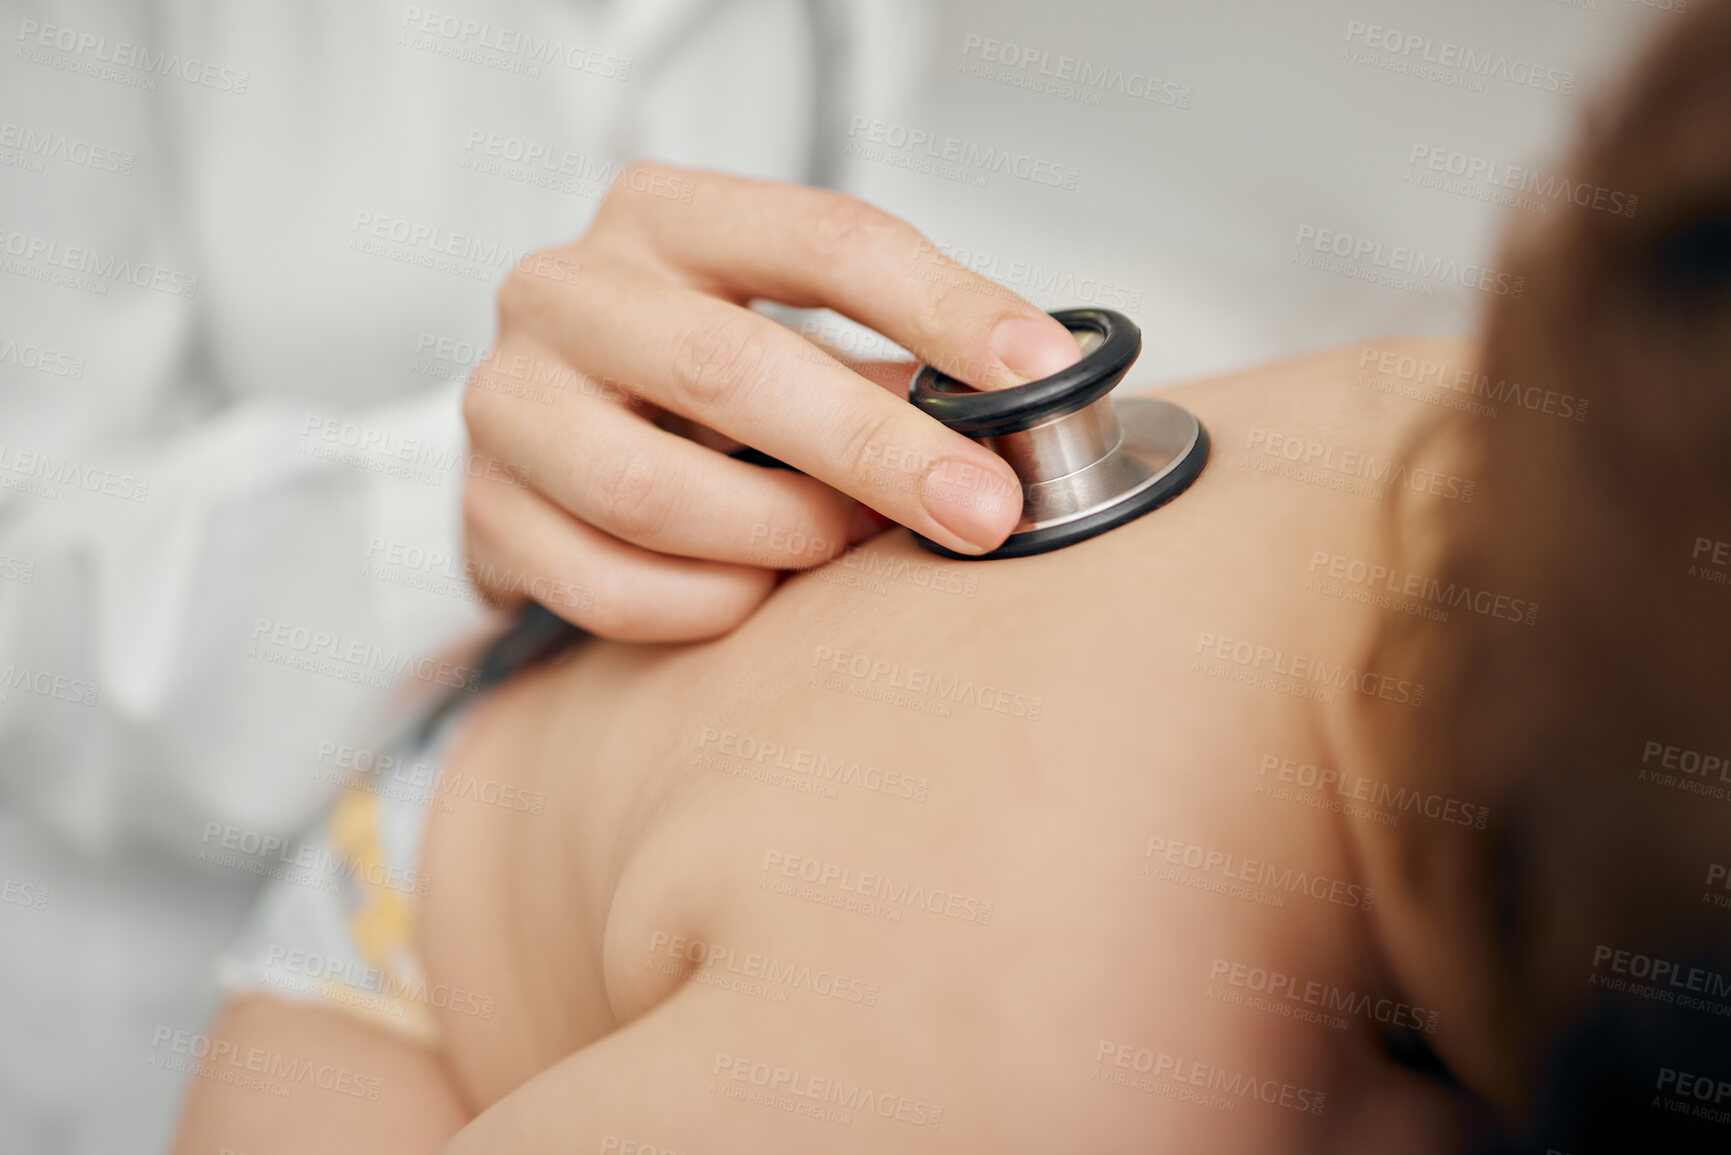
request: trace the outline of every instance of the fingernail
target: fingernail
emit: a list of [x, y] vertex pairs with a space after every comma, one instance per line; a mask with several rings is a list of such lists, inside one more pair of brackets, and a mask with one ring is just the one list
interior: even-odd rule
[[993, 329], [989, 343], [990, 351], [1010, 372], [1021, 379], [1011, 384], [1019, 384], [1049, 376], [1077, 362], [1081, 356], [1077, 342], [1062, 325], [1051, 318], [1017, 317], [1004, 318]]
[[956, 458], [941, 459], [923, 481], [922, 502], [927, 513], [942, 526], [961, 539], [966, 548], [974, 552], [985, 552], [1000, 545], [1016, 522], [1022, 503], [1021, 489], [1014, 477]]

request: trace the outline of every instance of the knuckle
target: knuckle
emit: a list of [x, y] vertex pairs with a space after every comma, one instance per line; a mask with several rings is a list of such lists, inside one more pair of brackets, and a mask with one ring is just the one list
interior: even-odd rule
[[680, 503], [684, 488], [683, 472], [671, 461], [641, 450], [625, 449], [600, 459], [595, 466], [592, 485], [599, 498], [599, 512], [606, 528], [616, 536], [638, 543], [654, 540], [666, 528]]
[[463, 420], [473, 443], [494, 421], [495, 407], [498, 403], [496, 391], [487, 388], [479, 381], [485, 368], [478, 366], [470, 374], [461, 399], [461, 409]]
[[766, 572], [756, 574], [711, 572], [698, 582], [683, 589], [672, 612], [665, 598], [646, 597], [642, 582], [625, 573], [610, 574], [603, 581], [592, 606], [582, 616], [581, 626], [597, 635], [619, 641], [654, 642], [690, 642], [725, 634], [745, 620], [774, 586], [774, 576]]
[[621, 171], [610, 190], [629, 192], [657, 176], [669, 174], [672, 170], [669, 166], [652, 160], [637, 158], [627, 163]]
[[880, 439], [892, 421], [889, 413], [876, 412], [866, 416], [848, 429], [838, 449], [838, 459], [845, 463], [849, 474], [862, 489], [871, 489], [875, 474], [871, 464], [880, 448]]
[[485, 419], [485, 403], [478, 395], [485, 391], [477, 387], [476, 381], [479, 369], [471, 372], [461, 400], [461, 412], [464, 423], [469, 432], [472, 442], [475, 433]]
[[593, 595], [585, 609], [575, 616], [580, 627], [605, 638], [623, 640], [637, 628], [640, 611], [629, 585], [616, 570], [608, 569], [591, 575], [587, 590]]
[[473, 484], [464, 486], [461, 501], [461, 514], [467, 548], [471, 554], [475, 552], [485, 531], [485, 500], [477, 492], [479, 487]]
[[526, 260], [515, 265], [508, 271], [501, 284], [498, 294], [498, 311], [501, 324], [510, 319], [530, 315], [534, 310], [539, 297], [545, 286], [544, 281], [530, 273], [525, 266], [530, 262]]
[[598, 637], [614, 641], [629, 641], [636, 620], [628, 611], [622, 610], [613, 604], [598, 599], [593, 608], [573, 618], [575, 624]]
[[813, 256], [820, 260], [833, 260], [881, 238], [891, 236], [900, 224], [896, 218], [860, 199], [842, 193], [824, 193], [822, 202], [811, 220], [807, 235], [807, 242]]
[[649, 160], [635, 159], [625, 165], [608, 188], [597, 211], [596, 224], [602, 224], [604, 219], [609, 222], [628, 213], [632, 207], [648, 203], [648, 199], [639, 194], [638, 190], [655, 187], [659, 180], [668, 176], [674, 171], [668, 166]]
[[685, 630], [694, 640], [722, 635], [730, 632], [745, 621], [767, 596], [774, 579], [754, 577], [717, 582], [698, 614], [693, 615]]
[[675, 397], [688, 408], [687, 416], [707, 415], [740, 402], [770, 369], [774, 357], [766, 326], [770, 324], [751, 314], [729, 316], [715, 323], [697, 325], [680, 335], [673, 359]]
[[501, 329], [512, 320], [532, 318], [547, 310], [550, 297], [562, 288], [579, 284], [583, 278], [582, 243], [577, 242], [532, 251], [515, 261], [502, 280], [497, 296], [497, 310]]
[[648, 606], [640, 596], [639, 587], [628, 571], [609, 568], [593, 575], [588, 586], [593, 595], [582, 612], [575, 615], [576, 623], [596, 636], [623, 641], [633, 641], [658, 614], [665, 615], [666, 607]]
[[[916, 319], [916, 341], [922, 351], [931, 350], [935, 351], [946, 336], [952, 335], [957, 331], [956, 316], [959, 309], [964, 309], [973, 302], [957, 296], [969, 288], [962, 276], [952, 276], [935, 283], [929, 283], [925, 297]], [[943, 371], [961, 379], [966, 379], [966, 367], [952, 355], [950, 367], [938, 366]]]
[[[472, 482], [465, 486], [461, 499], [461, 515], [466, 559], [477, 563], [484, 562], [491, 555], [492, 517], [491, 495], [483, 484]], [[484, 578], [490, 571], [490, 567], [476, 565], [475, 570], [476, 584], [488, 589], [488, 583]]]

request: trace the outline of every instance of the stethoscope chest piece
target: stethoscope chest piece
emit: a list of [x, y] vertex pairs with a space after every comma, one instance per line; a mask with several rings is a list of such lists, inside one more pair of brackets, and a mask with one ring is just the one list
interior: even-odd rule
[[1112, 399], [1111, 393], [1140, 353], [1141, 333], [1127, 317], [1110, 310], [1087, 308], [1052, 313], [1076, 337], [1084, 355], [1078, 363], [1047, 378], [1003, 390], [979, 392], [929, 366], [920, 367], [910, 386], [910, 401], [948, 427], [981, 442], [1007, 460], [1022, 484], [1023, 509], [1018, 524], [1000, 548], [983, 555], [961, 555], [916, 534], [921, 546], [943, 556], [967, 560], [1019, 557], [1054, 550], [1103, 533], [1153, 510], [1184, 491], [1202, 471], [1210, 449], [1206, 431], [1192, 414], [1176, 404], [1153, 398]]

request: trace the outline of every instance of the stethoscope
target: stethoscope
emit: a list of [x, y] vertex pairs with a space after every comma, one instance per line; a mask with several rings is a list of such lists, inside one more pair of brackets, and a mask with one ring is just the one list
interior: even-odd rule
[[[1022, 557], [1072, 546], [1139, 518], [1176, 497], [1195, 481], [1207, 462], [1210, 444], [1203, 425], [1183, 407], [1154, 397], [1114, 399], [1112, 393], [1141, 352], [1141, 332], [1129, 318], [1110, 310], [1083, 307], [1051, 314], [1075, 336], [1084, 356], [1077, 363], [1046, 378], [1001, 390], [979, 391], [924, 364], [911, 376], [908, 401], [948, 427], [978, 441], [1004, 458], [1021, 482], [1023, 509], [1018, 523], [1001, 547], [982, 555], [961, 555], [915, 533], [915, 541], [931, 552], [960, 560], [979, 561]], [[486, 652], [473, 685], [444, 699], [418, 731], [422, 740], [473, 691], [498, 684], [515, 672], [564, 650], [586, 633], [538, 604], [530, 603]], [[736, 458], [764, 468], [792, 468], [754, 449], [734, 450]]]
[[1076, 364], [1041, 380], [1001, 390], [977, 391], [927, 365], [916, 371], [909, 386], [910, 402], [948, 427], [984, 444], [1010, 464], [1022, 487], [1022, 514], [1003, 545], [984, 555], [961, 555], [916, 534], [919, 544], [937, 554], [961, 560], [1015, 558], [1059, 549], [1088, 539], [1146, 514], [1184, 491], [1204, 469], [1210, 444], [1202, 424], [1188, 411], [1168, 401], [1143, 397], [1114, 401], [1112, 393], [1141, 351], [1141, 331], [1128, 317], [1109, 309], [1081, 308], [1052, 313], [1076, 338], [1084, 356]]
[[[1141, 331], [1128, 317], [1109, 309], [1081, 308], [1052, 313], [1076, 338], [1083, 355], [1077, 363], [1046, 378], [1002, 390], [980, 391], [925, 364], [910, 377], [908, 401], [942, 424], [985, 445], [1008, 462], [1021, 485], [1023, 507], [1018, 523], [1001, 547], [983, 555], [960, 555], [916, 533], [915, 540], [930, 552], [960, 560], [982, 561], [1021, 557], [1060, 549], [1089, 539], [1145, 515], [1185, 491], [1203, 470], [1210, 450], [1206, 430], [1192, 414], [1172, 402], [1144, 397], [1115, 400], [1112, 393], [1141, 352]], [[539, 604], [531, 602], [484, 654], [474, 683], [442, 700], [415, 732], [422, 742], [472, 692], [498, 684], [516, 672], [562, 651], [587, 634]], [[846, 74], [846, 38], [838, 0], [805, 0], [816, 76], [809, 182], [833, 187], [841, 134], [835, 124]], [[669, 59], [701, 20], [694, 19], [660, 38], [648, 56], [658, 64]], [[791, 468], [755, 449], [734, 450], [736, 458], [767, 468]], [[692, 0], [692, 14], [706, 17], [724, 8], [729, 0]]]

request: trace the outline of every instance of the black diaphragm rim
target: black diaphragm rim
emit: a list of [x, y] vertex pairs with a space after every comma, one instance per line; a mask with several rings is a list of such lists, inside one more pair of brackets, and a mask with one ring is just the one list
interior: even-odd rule
[[1139, 328], [1127, 316], [1109, 309], [1081, 308], [1052, 312], [1051, 316], [1072, 331], [1096, 331], [1103, 340], [1075, 364], [1045, 378], [1002, 390], [980, 391], [928, 365], [922, 366], [909, 385], [909, 401], [950, 429], [977, 439], [1022, 431], [1084, 408], [1115, 388], [1138, 356], [1142, 345]]

